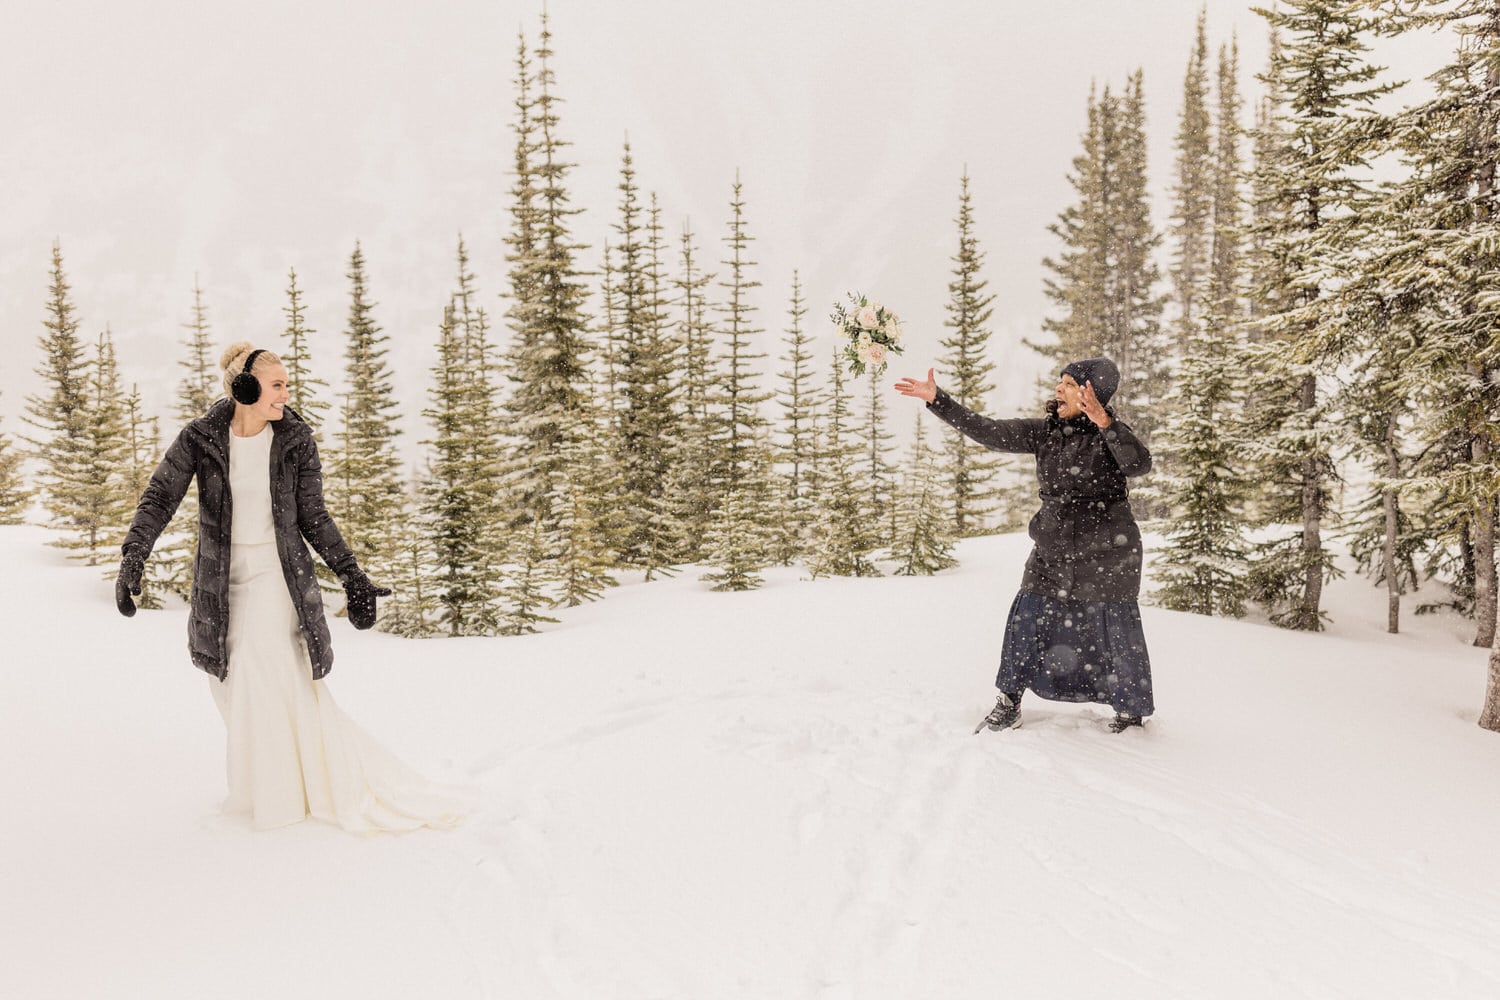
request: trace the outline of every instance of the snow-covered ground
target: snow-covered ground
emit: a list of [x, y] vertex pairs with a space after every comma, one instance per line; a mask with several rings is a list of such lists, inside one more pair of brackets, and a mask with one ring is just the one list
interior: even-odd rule
[[328, 683], [341, 705], [391, 749], [431, 775], [477, 782], [483, 802], [459, 831], [359, 838], [315, 822], [259, 834], [216, 812], [224, 788], [223, 731], [204, 676], [187, 663], [182, 609], [120, 618], [100, 571], [67, 562], [38, 527], [0, 528], [0, 746], [0, 998], [685, 998], [1361, 998], [1500, 997], [1500, 737], [1477, 728], [1486, 657], [1456, 617], [1406, 618], [1402, 635], [1385, 635], [1383, 597], [1356, 579], [1333, 584], [1327, 599], [1336, 624], [1323, 636], [1146, 609], [1159, 712], [1145, 730], [1109, 735], [1105, 709], [1026, 701], [1022, 730], [970, 735], [990, 702], [1004, 619], [1028, 544], [1022, 535], [965, 541], [962, 567], [933, 579], [803, 580], [796, 570], [773, 572], [760, 592], [714, 595], [692, 576], [622, 587], [541, 635], [519, 639], [407, 641], [334, 622], [337, 663]]

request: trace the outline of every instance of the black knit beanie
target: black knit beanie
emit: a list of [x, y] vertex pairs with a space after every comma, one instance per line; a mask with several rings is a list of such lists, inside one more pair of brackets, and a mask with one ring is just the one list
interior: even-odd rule
[[1071, 376], [1080, 387], [1092, 381], [1095, 396], [1101, 405], [1105, 405], [1117, 390], [1120, 382], [1119, 368], [1108, 358], [1100, 357], [1073, 362], [1066, 366], [1061, 374], [1065, 376]]

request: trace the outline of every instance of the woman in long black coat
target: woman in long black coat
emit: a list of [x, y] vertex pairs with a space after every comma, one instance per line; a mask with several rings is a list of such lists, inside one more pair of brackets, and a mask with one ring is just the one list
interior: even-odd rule
[[332, 643], [308, 544], [344, 582], [351, 622], [361, 629], [375, 624], [376, 598], [390, 593], [370, 582], [325, 507], [318, 450], [309, 426], [288, 406], [288, 375], [276, 355], [243, 342], [232, 345], [221, 358], [226, 396], [181, 430], [150, 479], [125, 539], [115, 598], [122, 615], [134, 615], [144, 564], [194, 479], [198, 483], [199, 531], [188, 625], [188, 649], [194, 664], [212, 676], [211, 689], [227, 730], [228, 812], [246, 815], [260, 829], [286, 825], [311, 815], [355, 832], [452, 825], [463, 811], [468, 791], [429, 784], [386, 753], [336, 707], [322, 680], [333, 663]]
[[925, 382], [902, 378], [895, 388], [903, 394], [924, 400], [931, 411], [973, 440], [993, 450], [1035, 455], [1041, 504], [1028, 529], [1034, 544], [1020, 589], [1009, 611], [999, 674], [997, 704], [981, 725], [997, 730], [1019, 725], [1021, 696], [1028, 688], [1044, 699], [1109, 704], [1115, 711], [1112, 732], [1140, 725], [1154, 710], [1150, 665], [1138, 605], [1142, 559], [1141, 536], [1129, 505], [1127, 479], [1150, 471], [1150, 451], [1106, 405], [1119, 386], [1119, 369], [1106, 357], [1071, 363], [1064, 369], [1044, 418], [993, 419], [974, 414], [937, 387], [931, 369]]

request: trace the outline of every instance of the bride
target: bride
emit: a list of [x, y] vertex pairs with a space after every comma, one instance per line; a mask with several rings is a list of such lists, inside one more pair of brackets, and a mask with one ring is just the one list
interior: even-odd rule
[[461, 819], [469, 791], [427, 782], [381, 748], [336, 707], [322, 680], [332, 666], [334, 653], [307, 540], [343, 583], [351, 623], [364, 630], [375, 623], [376, 599], [391, 592], [370, 582], [325, 507], [319, 453], [308, 425], [288, 406], [288, 372], [275, 354], [241, 341], [229, 347], [220, 359], [226, 395], [181, 431], [150, 479], [127, 534], [115, 590], [120, 613], [133, 616], [145, 561], [196, 476], [199, 494], [199, 534], [188, 624], [189, 652], [194, 663], [214, 677], [210, 684], [227, 729], [228, 813], [247, 816], [261, 830], [287, 825], [310, 816], [357, 832], [453, 826]]

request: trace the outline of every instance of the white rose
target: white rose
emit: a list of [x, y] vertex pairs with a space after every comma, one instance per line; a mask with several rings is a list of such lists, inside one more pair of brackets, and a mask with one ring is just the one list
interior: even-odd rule
[[872, 344], [869, 349], [867, 359], [865, 359], [867, 364], [877, 367], [883, 366], [886, 361], [886, 348], [878, 344]]
[[865, 306], [858, 311], [856, 318], [858, 323], [864, 330], [874, 330], [879, 324], [877, 312], [875, 308], [870, 306]]

